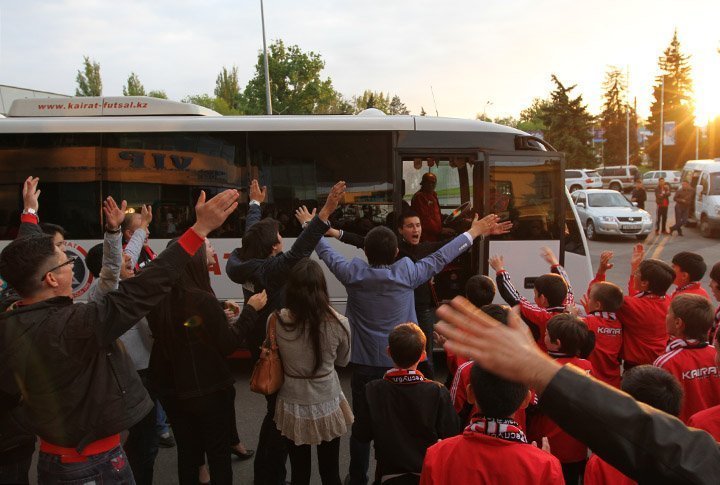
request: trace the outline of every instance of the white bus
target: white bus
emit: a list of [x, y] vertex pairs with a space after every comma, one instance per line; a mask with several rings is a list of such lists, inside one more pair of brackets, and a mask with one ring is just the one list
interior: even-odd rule
[[[131, 209], [146, 203], [152, 205], [151, 245], [156, 252], [193, 223], [195, 199], [202, 188], [211, 196], [230, 186], [243, 189], [238, 211], [210, 237], [218, 252], [218, 263], [212, 271], [213, 286], [219, 299], [242, 299], [242, 290], [225, 276], [226, 258], [241, 242], [247, 208], [247, 188], [254, 177], [269, 188], [263, 215], [279, 219], [286, 249], [301, 230], [293, 215], [297, 206], [320, 207], [335, 180], [347, 180], [346, 198], [331, 220], [335, 227], [362, 234], [392, 218], [417, 191], [422, 174], [430, 170], [438, 176], [437, 190], [443, 214], [451, 214], [458, 206], [471, 207], [482, 215], [493, 212], [514, 223], [511, 233], [477, 242], [471, 251], [457, 259], [435, 281], [441, 297], [446, 298], [462, 292], [468, 276], [488, 273], [488, 255], [502, 253], [518, 289], [532, 300], [532, 281], [549, 269], [539, 256], [542, 245], [555, 249], [578, 291], [584, 291], [592, 273], [586, 242], [563, 182], [564, 159], [545, 142], [515, 129], [481, 121], [413, 116], [386, 116], [375, 109], [357, 116], [254, 116], [226, 117], [193, 105], [142, 97], [33, 99], [16, 101], [0, 126], [0, 249], [15, 236], [22, 207], [21, 185], [28, 175], [41, 177], [40, 220], [62, 225], [68, 232], [67, 251], [81, 257], [102, 238], [101, 202], [107, 195], [126, 200]], [[81, 298], [92, 280], [84, 264], [75, 264], [75, 296]], [[342, 285], [327, 271], [332, 303], [343, 311], [346, 296]], [[347, 256], [362, 256], [361, 251], [333, 240], [335, 246]], [[463, 218], [447, 223], [459, 231], [463, 230]]]

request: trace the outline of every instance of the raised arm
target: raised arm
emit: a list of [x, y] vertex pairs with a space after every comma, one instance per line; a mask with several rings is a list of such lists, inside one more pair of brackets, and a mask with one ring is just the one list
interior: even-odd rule
[[633, 249], [633, 253], [631, 258], [631, 262], [630, 275], [628, 283], [628, 296], [634, 296], [640, 292], [635, 288], [634, 279], [638, 274], [640, 265], [645, 257], [645, 253], [644, 246], [638, 242]]
[[39, 220], [37, 213], [39, 209], [39, 197], [41, 190], [37, 189], [39, 178], [30, 176], [24, 182], [22, 191], [23, 197], [23, 212], [21, 216], [21, 223], [18, 232], [17, 238], [35, 234], [43, 234], [38, 224]]
[[327, 266], [336, 278], [344, 285], [348, 284], [350, 277], [350, 262], [345, 259], [345, 257], [336, 252], [328, 243], [321, 239], [317, 244], [315, 249], [318, 256]]
[[563, 279], [567, 287], [567, 295], [565, 301], [565, 306], [574, 305], [575, 301], [572, 286], [566, 271], [559, 262], [553, 251], [548, 247], [543, 247], [541, 250], [541, 255], [545, 261], [549, 264], [551, 272], [560, 275]]
[[121, 225], [125, 215], [126, 202], [122, 201], [121, 206], [118, 206], [112, 197], [108, 197], [103, 203], [103, 211], [106, 217], [102, 264], [100, 271], [98, 283], [94, 292], [89, 297], [89, 301], [98, 301], [109, 292], [117, 288], [119, 283], [122, 263], [122, 240]]
[[151, 207], [144, 205], [141, 208], [141, 225], [137, 228], [128, 242], [124, 249], [124, 253], [128, 255], [133, 268], [136, 266], [143, 249], [148, 229], [153, 217]]
[[248, 212], [246, 216], [245, 231], [246, 231], [256, 223], [260, 221], [262, 216], [261, 205], [265, 200], [267, 192], [266, 186], [260, 187], [257, 180], [253, 179], [250, 186], [249, 193], [249, 201]]
[[[341, 241], [347, 244], [352, 245], [360, 249], [364, 249], [365, 237], [345, 231], [332, 228], [330, 228], [326, 231], [325, 236], [332, 237]], [[301, 225], [303, 229], [306, 228], [309, 223], [315, 215], [315, 209], [311, 213], [304, 204], [295, 211], [295, 217]]]
[[496, 273], [496, 285], [501, 296], [510, 306], [531, 304], [515, 288], [511, 280], [509, 272], [504, 267], [504, 257], [501, 255], [495, 255], [490, 257], [489, 264]]

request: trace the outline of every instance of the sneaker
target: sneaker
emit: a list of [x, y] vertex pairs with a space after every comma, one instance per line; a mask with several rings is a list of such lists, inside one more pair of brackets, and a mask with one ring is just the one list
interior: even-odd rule
[[173, 437], [170, 433], [165, 434], [167, 435], [160, 435], [159, 437], [158, 446], [162, 448], [172, 448], [176, 446], [176, 443]]

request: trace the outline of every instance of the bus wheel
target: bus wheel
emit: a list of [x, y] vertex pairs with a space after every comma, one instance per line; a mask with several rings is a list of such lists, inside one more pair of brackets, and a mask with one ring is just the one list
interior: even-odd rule
[[596, 233], [594, 224], [592, 221], [588, 221], [587, 224], [586, 231], [586, 235], [589, 240], [596, 240], [597, 238], [597, 233]]
[[610, 190], [614, 190], [618, 192], [621, 192], [622, 187], [619, 183], [615, 182], [614, 182], [610, 184], [609, 187]]

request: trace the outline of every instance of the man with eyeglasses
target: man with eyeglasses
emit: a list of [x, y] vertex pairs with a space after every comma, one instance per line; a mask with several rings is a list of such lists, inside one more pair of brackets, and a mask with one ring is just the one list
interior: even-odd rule
[[[0, 271], [22, 298], [14, 308], [0, 315], [0, 418], [13, 411], [22, 418], [27, 429], [39, 437], [38, 481], [45, 484], [106, 482], [111, 483], [135, 483], [120, 441], [120, 433], [134, 425], [150, 412], [153, 405], [138, 376], [128, 355], [116, 340], [156, 306], [169, 292], [193, 254], [202, 246], [208, 233], [219, 227], [237, 207], [238, 191], [230, 189], [206, 201], [202, 191], [196, 205], [196, 223], [137, 276], [122, 282], [117, 290], [109, 293], [97, 302], [75, 305], [72, 299], [73, 260], [54, 244], [51, 236], [38, 233], [16, 239], [0, 253]], [[31, 225], [37, 222], [38, 199], [37, 178], [28, 177], [22, 189], [26, 213], [22, 222]], [[106, 233], [119, 233], [126, 203], [119, 205], [109, 196], [103, 203]]]

